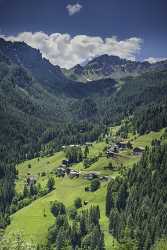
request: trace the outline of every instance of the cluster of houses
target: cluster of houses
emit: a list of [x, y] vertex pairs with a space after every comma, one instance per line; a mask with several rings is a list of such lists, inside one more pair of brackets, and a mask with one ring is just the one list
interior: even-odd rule
[[141, 147], [137, 147], [133, 148], [131, 143], [128, 141], [122, 141], [124, 142], [120, 142], [114, 143], [116, 144], [112, 146], [107, 149], [106, 153], [108, 157], [113, 157], [119, 153], [119, 151], [124, 150], [128, 148], [134, 149], [133, 150], [133, 155], [140, 156], [143, 154], [144, 150], [145, 149]]
[[129, 144], [129, 142], [125, 141], [121, 142], [118, 142], [116, 143], [112, 146], [108, 148], [106, 153], [108, 157], [109, 156], [112, 157], [117, 154], [118, 154], [120, 150], [123, 150], [128, 148]]
[[[73, 179], [74, 178], [79, 178], [81, 174], [80, 172], [76, 170], [71, 168], [67, 160], [64, 160], [63, 162], [62, 160], [62, 165], [57, 168], [55, 173], [56, 173], [57, 178], [58, 177], [64, 177], [66, 174], [69, 178]], [[95, 172], [90, 172], [83, 175], [84, 180], [85, 179], [88, 180], [98, 179], [97, 178], [102, 181], [106, 181], [108, 180], [108, 176], [99, 176], [99, 174]], [[66, 161], [66, 165], [65, 162]]]
[[84, 175], [84, 179], [89, 180], [90, 180], [90, 181], [94, 179], [98, 179], [102, 181], [105, 180], [103, 181], [107, 181], [108, 180], [108, 176], [100, 176], [95, 172], [90, 172]]
[[80, 174], [79, 172], [71, 168], [70, 167], [70, 162], [67, 160], [63, 160], [62, 163], [63, 164], [56, 169], [56, 173], [57, 177], [64, 177], [66, 175], [70, 177], [71, 178], [78, 178]]

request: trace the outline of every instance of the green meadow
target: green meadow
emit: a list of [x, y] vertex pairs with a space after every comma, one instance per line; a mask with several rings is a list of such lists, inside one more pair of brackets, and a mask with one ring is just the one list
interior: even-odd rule
[[[53, 224], [55, 219], [50, 211], [50, 202], [57, 200], [63, 202], [67, 208], [67, 209], [73, 206], [74, 200], [79, 196], [83, 202], [86, 201], [89, 203], [81, 208], [87, 208], [92, 205], [99, 205], [101, 213], [101, 226], [104, 232], [105, 238], [106, 249], [111, 250], [111, 246], [113, 242], [112, 236], [108, 232], [108, 220], [105, 214], [105, 202], [106, 190], [108, 182], [102, 180], [100, 189], [95, 192], [85, 192], [85, 187], [89, 185], [90, 182], [84, 179], [82, 175], [77, 179], [71, 179], [67, 177], [61, 178], [56, 178], [53, 172], [61, 163], [64, 158], [65, 160], [65, 153], [62, 151], [54, 154], [53, 156], [36, 158], [32, 160], [28, 160], [18, 165], [17, 167], [19, 174], [16, 183], [16, 191], [21, 193], [28, 173], [31, 175], [37, 176], [37, 181], [43, 186], [45, 186], [47, 182], [48, 176], [52, 175], [55, 179], [55, 190], [41, 198], [37, 199], [28, 206], [18, 211], [11, 216], [11, 223], [6, 230], [6, 236], [17, 231], [22, 232], [25, 239], [29, 241], [31, 240], [37, 243], [45, 243], [47, 239], [48, 229]], [[115, 158], [106, 158], [104, 150], [107, 145], [105, 141], [100, 142], [95, 142], [89, 150], [89, 156], [91, 157], [101, 155], [98, 160], [88, 168], [84, 169], [83, 162], [73, 165], [74, 168], [84, 173], [94, 171], [98, 172], [101, 175], [106, 175], [111, 177], [109, 178], [114, 178], [119, 175], [121, 175], [121, 171], [116, 169], [114, 171], [105, 168], [111, 161], [113, 165], [119, 166], [122, 164], [123, 167], [130, 167], [141, 158], [133, 155], [132, 151], [128, 150], [123, 151]], [[145, 147], [145, 146], [150, 144], [153, 139], [160, 138], [164, 130], [148, 134], [143, 136], [129, 137], [134, 147], [139, 146]], [[45, 172], [45, 176], [41, 177], [41, 172]]]

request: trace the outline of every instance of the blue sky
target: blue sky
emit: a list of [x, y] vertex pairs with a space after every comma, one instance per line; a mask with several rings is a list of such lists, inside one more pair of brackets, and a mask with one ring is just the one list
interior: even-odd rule
[[[120, 46], [120, 43], [132, 38], [138, 38], [140, 50], [137, 46], [136, 51], [129, 52], [133, 54], [125, 54], [125, 57], [130, 58], [136, 53], [135, 58], [141, 60], [151, 57], [156, 58], [167, 58], [167, 0], [78, 0], [80, 1], [68, 0], [0, 0], [0, 27], [1, 35], [11, 36], [15, 37], [19, 40], [18, 34], [25, 32], [41, 32], [46, 35], [57, 34], [68, 34], [70, 37], [69, 42], [79, 35], [83, 35], [87, 37], [97, 37], [103, 39], [117, 37], [116, 41]], [[98, 48], [96, 48], [92, 54], [90, 53], [82, 55], [76, 55], [76, 61], [73, 57], [73, 61], [79, 62], [90, 58], [84, 58], [87, 57], [98, 55]], [[103, 52], [107, 52], [105, 41], [103, 47], [100, 47], [99, 54]], [[32, 46], [37, 47], [37, 41], [25, 41]], [[42, 53], [50, 59], [50, 53], [45, 49]], [[38, 46], [42, 51], [45, 45], [45, 47], [50, 45], [45, 43]], [[63, 62], [56, 61], [51, 59], [51, 61], [56, 64], [56, 62], [62, 66]], [[68, 61], [70, 56], [68, 49], [67, 51], [68, 56], [63, 60]], [[112, 54], [112, 47], [109, 47], [109, 54]], [[73, 65], [67, 62], [67, 67]], [[54, 54], [56, 50], [54, 46], [53, 50]], [[94, 41], [91, 41], [89, 48]], [[121, 46], [128, 46], [126, 43]], [[119, 55], [124, 57], [124, 53]], [[59, 56], [57, 53], [54, 57]], [[76, 53], [74, 49], [72, 53]], [[132, 44], [130, 44], [131, 48], [132, 51]], [[141, 40], [143, 41], [141, 45]]]

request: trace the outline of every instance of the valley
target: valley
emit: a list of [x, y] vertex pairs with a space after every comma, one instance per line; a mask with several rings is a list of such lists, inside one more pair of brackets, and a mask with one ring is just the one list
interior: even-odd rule
[[[83, 204], [85, 200], [89, 203], [85, 206], [84, 204], [82, 209], [86, 209], [92, 205], [98, 205], [100, 209], [101, 215], [100, 224], [104, 233], [105, 245], [107, 250], [111, 249], [112, 236], [108, 232], [108, 220], [105, 214], [105, 199], [108, 182], [111, 178], [115, 178], [122, 175], [126, 169], [130, 168], [134, 163], [139, 161], [140, 156], [134, 156], [131, 150], [124, 150], [119, 153], [117, 157], [111, 157], [107, 158], [106, 153], [106, 148], [109, 146], [106, 143], [106, 138], [102, 138], [101, 141], [92, 143], [89, 150], [88, 158], [94, 157], [100, 155], [102, 156], [93, 164], [89, 167], [85, 169], [83, 162], [77, 164], [73, 164], [72, 168], [80, 172], [80, 178], [70, 178], [66, 175], [64, 177], [56, 177], [55, 174], [56, 169], [60, 166], [65, 158], [65, 154], [63, 151], [53, 154], [53, 156], [41, 157], [26, 161], [17, 166], [18, 173], [18, 178], [16, 182], [16, 190], [18, 194], [23, 192], [24, 186], [26, 182], [27, 174], [37, 177], [37, 184], [40, 184], [43, 189], [47, 184], [48, 176], [53, 176], [55, 179], [55, 190], [34, 201], [29, 205], [23, 208], [11, 216], [11, 223], [7, 228], [5, 234], [8, 235], [12, 235], [16, 230], [23, 233], [23, 237], [28, 241], [32, 241], [36, 243], [46, 243], [47, 241], [49, 227], [54, 223], [54, 218], [50, 211], [50, 203], [56, 200], [63, 202], [67, 208], [73, 207], [74, 201], [77, 197], [81, 198]], [[152, 132], [143, 136], [133, 136], [129, 134], [128, 138], [132, 143], [133, 147], [141, 147], [150, 146], [152, 140], [159, 139], [163, 135], [164, 130], [157, 132]], [[101, 181], [101, 186], [96, 192], [85, 192], [85, 187], [89, 185], [90, 181], [84, 179], [85, 173], [91, 173], [93, 172], [98, 173], [98, 175], [104, 175], [109, 177], [108, 181]], [[111, 170], [105, 168], [110, 162], [116, 167]], [[117, 127], [111, 129], [113, 137], [118, 128]], [[114, 245], [117, 245], [117, 241], [114, 240]], [[83, 151], [85, 146], [82, 146]]]
[[83, 66], [77, 65], [71, 69], [63, 69], [50, 63], [39, 50], [32, 48], [24, 42], [11, 42], [0, 38], [0, 230], [0, 250], [19, 250], [20, 244], [24, 245], [21, 250], [81, 250], [162, 250], [160, 246], [166, 242], [167, 228], [166, 208], [167, 204], [167, 174], [166, 170], [167, 146], [167, 60], [154, 63], [132, 61], [113, 56], [104, 55], [96, 57]]

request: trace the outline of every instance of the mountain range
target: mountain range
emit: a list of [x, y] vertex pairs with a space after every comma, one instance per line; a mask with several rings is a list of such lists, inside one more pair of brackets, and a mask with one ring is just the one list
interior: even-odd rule
[[90, 61], [84, 66], [78, 65], [68, 70], [62, 70], [62, 71], [66, 76], [68, 78], [75, 81], [87, 82], [106, 78], [120, 79], [129, 76], [137, 76], [143, 73], [144, 73], [157, 70], [163, 70], [167, 68], [167, 60], [155, 63], [152, 64], [146, 61], [144, 62], [125, 60], [127, 59], [122, 59], [117, 56], [102, 55], [102, 56], [97, 57]]

